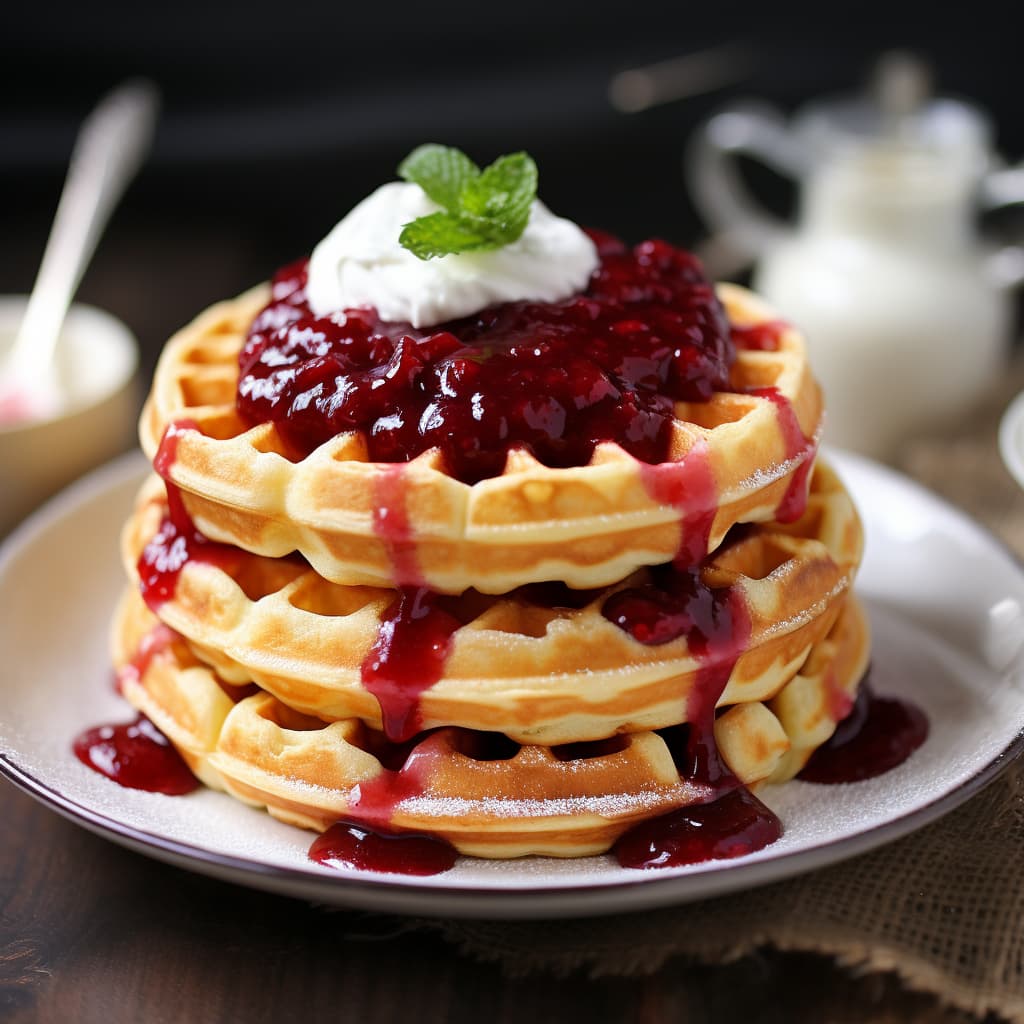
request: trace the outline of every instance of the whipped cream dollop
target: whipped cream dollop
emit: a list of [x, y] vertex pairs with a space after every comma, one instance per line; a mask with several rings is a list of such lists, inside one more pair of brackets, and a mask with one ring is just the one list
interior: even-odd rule
[[440, 209], [417, 184], [395, 182], [384, 185], [358, 204], [315, 248], [310, 259], [306, 295], [313, 312], [320, 317], [345, 308], [373, 306], [384, 321], [410, 322], [414, 327], [427, 327], [475, 313], [493, 304], [525, 300], [554, 302], [582, 291], [599, 261], [594, 243], [574, 222], [553, 215], [538, 199], [533, 202], [528, 225], [518, 240], [495, 250], [450, 255], [423, 261], [398, 243], [403, 225]]

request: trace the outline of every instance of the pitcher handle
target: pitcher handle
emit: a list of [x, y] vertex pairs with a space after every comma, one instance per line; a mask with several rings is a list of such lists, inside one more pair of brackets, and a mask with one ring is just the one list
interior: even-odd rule
[[[987, 213], [1009, 206], [1024, 204], [1024, 161], [1013, 166], [1000, 167], [988, 173], [982, 181], [980, 192], [980, 204]], [[1001, 287], [1012, 288], [1024, 284], [1024, 245], [1009, 244], [998, 249], [989, 256], [987, 268], [992, 279]]]
[[688, 182], [698, 211], [715, 234], [726, 239], [729, 245], [754, 260], [776, 245], [790, 231], [784, 221], [769, 212], [751, 196], [739, 173], [736, 157], [741, 154], [755, 158], [785, 176], [800, 180], [808, 169], [808, 160], [787, 129], [781, 113], [768, 105], [749, 102], [728, 108], [714, 115], [697, 131], [688, 148], [685, 162]]

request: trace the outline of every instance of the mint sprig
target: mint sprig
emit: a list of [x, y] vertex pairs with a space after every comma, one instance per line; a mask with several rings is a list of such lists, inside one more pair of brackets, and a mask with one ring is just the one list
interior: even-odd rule
[[537, 191], [538, 172], [534, 161], [525, 151], [503, 156], [482, 171], [460, 150], [435, 144], [418, 146], [399, 166], [398, 173], [404, 180], [417, 184], [443, 210], [415, 220], [404, 226], [399, 238], [400, 244], [422, 260], [457, 253], [497, 249], [515, 241], [525, 230]]

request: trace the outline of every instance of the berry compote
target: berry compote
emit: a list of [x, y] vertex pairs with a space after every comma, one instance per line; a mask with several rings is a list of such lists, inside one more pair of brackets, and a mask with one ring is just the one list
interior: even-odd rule
[[342, 432], [362, 431], [374, 462], [405, 462], [430, 449], [439, 449], [449, 473], [468, 484], [501, 474], [509, 450], [523, 448], [551, 467], [586, 465], [599, 441], [613, 441], [642, 462], [659, 463], [668, 459], [674, 401], [706, 401], [715, 391], [727, 388], [735, 351], [727, 319], [711, 284], [693, 256], [662, 241], [648, 240], [630, 249], [609, 235], [592, 233], [601, 260], [583, 293], [557, 302], [515, 302], [488, 308], [471, 317], [424, 329], [380, 320], [372, 308], [349, 309], [321, 317], [314, 316], [305, 297], [307, 265], [303, 260], [282, 269], [273, 280], [271, 302], [256, 316], [239, 357], [238, 412], [250, 422], [276, 421], [288, 441], [305, 454]]

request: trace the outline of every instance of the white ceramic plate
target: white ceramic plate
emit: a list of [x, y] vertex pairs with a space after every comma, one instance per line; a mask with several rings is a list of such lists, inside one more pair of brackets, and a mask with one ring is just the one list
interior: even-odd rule
[[1020, 486], [1024, 489], [1024, 391], [1012, 401], [1003, 414], [999, 431], [999, 446], [1003, 461]]
[[463, 859], [447, 874], [422, 879], [324, 868], [307, 861], [310, 836], [211, 790], [175, 798], [123, 789], [82, 766], [69, 751], [72, 738], [85, 726], [132, 717], [112, 690], [107, 651], [108, 619], [122, 584], [116, 537], [144, 468], [139, 458], [122, 459], [68, 490], [11, 537], [0, 553], [0, 645], [5, 663], [0, 720], [0, 770], [38, 799], [98, 834], [156, 858], [231, 881], [339, 905], [402, 913], [507, 917], [581, 916], [687, 901], [758, 885], [829, 864], [904, 835], [952, 809], [992, 779], [1024, 745], [1024, 571], [1001, 545], [965, 517], [913, 483], [868, 461], [834, 453], [831, 458], [856, 497], [866, 523], [869, 547], [857, 587], [869, 607], [874, 629], [873, 678], [877, 691], [907, 696], [924, 707], [931, 721], [930, 739], [904, 765], [882, 777], [852, 785], [823, 787], [795, 781], [764, 796], [785, 823], [785, 836], [771, 847], [742, 859], [677, 869], [631, 871], [604, 857], [565, 861], [535, 858], [505, 863]]

